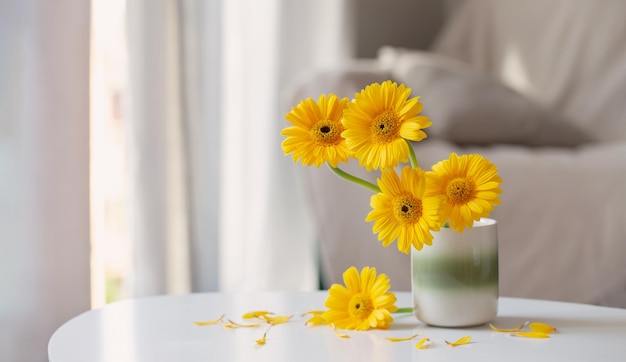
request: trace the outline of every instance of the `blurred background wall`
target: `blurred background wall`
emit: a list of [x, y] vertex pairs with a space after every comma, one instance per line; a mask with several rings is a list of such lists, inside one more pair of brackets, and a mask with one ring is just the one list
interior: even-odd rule
[[386, 45], [418, 49], [426, 49], [430, 46], [447, 15], [457, 3], [457, 1], [419, 0], [390, 0], [386, 1], [366, 0], [356, 0], [354, 9], [355, 23], [355, 36], [356, 56], [362, 58], [371, 58], [375, 57], [379, 48]]

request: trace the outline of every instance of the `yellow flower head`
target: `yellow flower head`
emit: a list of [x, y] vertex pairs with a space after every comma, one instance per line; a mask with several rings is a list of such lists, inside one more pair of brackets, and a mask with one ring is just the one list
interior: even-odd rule
[[326, 323], [340, 329], [359, 330], [367, 330], [371, 328], [388, 329], [393, 320], [391, 313], [397, 310], [395, 293], [387, 292], [390, 287], [389, 278], [384, 274], [376, 275], [376, 268], [363, 267], [360, 275], [356, 267], [351, 267], [343, 273], [344, 285], [333, 284], [329, 290], [329, 295], [324, 304], [329, 310], [324, 313], [323, 317]]
[[333, 167], [338, 167], [338, 162], [347, 162], [350, 153], [341, 134], [344, 128], [341, 122], [343, 112], [348, 101], [347, 97], [340, 100], [335, 94], [320, 96], [317, 103], [312, 99], [308, 98], [301, 102], [284, 117], [293, 125], [282, 130], [281, 135], [289, 137], [282, 142], [283, 151], [286, 155], [291, 154], [295, 163], [301, 159], [303, 165], [309, 166], [314, 164], [318, 167], [326, 161]]
[[400, 179], [393, 169], [383, 172], [378, 184], [382, 192], [371, 196], [372, 211], [366, 216], [366, 221], [374, 221], [373, 232], [378, 234], [378, 239], [383, 241], [383, 246], [387, 246], [397, 239], [398, 250], [404, 253], [409, 253], [412, 244], [417, 250], [421, 250], [424, 244], [432, 245], [432, 235], [429, 231], [438, 231], [440, 226], [438, 212], [441, 202], [441, 196], [425, 196], [426, 184], [425, 171], [405, 166], [402, 170]]
[[487, 159], [478, 154], [474, 154], [458, 156], [456, 153], [452, 153], [448, 160], [443, 160], [433, 166], [432, 171], [427, 173], [428, 183], [426, 194], [430, 196], [435, 196], [439, 195], [444, 197], [443, 203], [440, 209], [440, 220], [442, 224], [448, 220], [451, 228], [460, 232], [466, 227], [472, 227], [473, 221], [477, 221], [482, 217], [488, 217], [494, 206], [500, 203], [499, 195], [502, 191], [499, 187], [503, 180], [497, 175], [497, 168]]
[[418, 97], [408, 99], [411, 89], [390, 81], [386, 81], [382, 84], [373, 83], [355, 95], [355, 100], [349, 103], [344, 113], [343, 123], [346, 129], [342, 134], [348, 146], [359, 160], [361, 165], [369, 171], [373, 169], [386, 169], [394, 167], [400, 162], [408, 162], [409, 146], [405, 140], [419, 141], [426, 138], [426, 134], [421, 130], [430, 126], [432, 122], [426, 117], [419, 114], [424, 106], [418, 101]]

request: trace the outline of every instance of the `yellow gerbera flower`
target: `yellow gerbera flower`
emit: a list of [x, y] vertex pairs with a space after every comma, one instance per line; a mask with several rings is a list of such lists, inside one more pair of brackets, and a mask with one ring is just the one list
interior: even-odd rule
[[421, 111], [423, 106], [418, 97], [408, 99], [412, 90], [389, 80], [381, 84], [373, 83], [355, 95], [355, 100], [349, 103], [344, 113], [343, 123], [346, 129], [342, 134], [348, 146], [359, 160], [361, 165], [369, 171], [373, 169], [386, 169], [394, 167], [400, 162], [408, 162], [409, 146], [405, 140], [419, 141], [427, 137], [421, 129], [429, 127], [432, 123], [426, 116], [418, 115]]
[[301, 159], [303, 165], [309, 166], [314, 164], [318, 167], [326, 161], [333, 167], [338, 167], [338, 162], [346, 162], [350, 156], [345, 141], [340, 134], [345, 130], [341, 122], [343, 112], [348, 101], [347, 97], [340, 100], [335, 94], [320, 96], [317, 103], [311, 97], [304, 100], [291, 110], [285, 117], [293, 126], [283, 129], [281, 135], [289, 137], [282, 142], [283, 151], [286, 155], [291, 154], [295, 163]]
[[393, 320], [391, 313], [399, 309], [395, 306], [396, 296], [391, 292], [387, 292], [390, 287], [389, 278], [384, 274], [376, 275], [376, 268], [363, 267], [360, 275], [356, 267], [351, 267], [342, 274], [345, 285], [333, 284], [329, 290], [329, 295], [324, 304], [329, 310], [324, 313], [323, 317], [326, 323], [340, 329], [365, 330], [372, 328], [387, 329]]
[[472, 227], [473, 221], [477, 221], [482, 217], [487, 217], [494, 207], [500, 203], [499, 195], [502, 191], [499, 187], [503, 180], [497, 175], [497, 167], [487, 159], [478, 154], [474, 154], [458, 156], [456, 153], [452, 153], [448, 160], [443, 160], [433, 166], [432, 171], [427, 173], [428, 181], [426, 195], [440, 195], [444, 197], [443, 203], [440, 209], [440, 219], [442, 224], [448, 220], [451, 228], [460, 232], [466, 227]]
[[370, 203], [372, 210], [366, 217], [366, 221], [374, 221], [373, 232], [378, 234], [378, 240], [383, 240], [383, 246], [387, 246], [397, 239], [398, 250], [404, 253], [409, 253], [412, 244], [417, 250], [421, 250], [424, 244], [432, 245], [432, 235], [430, 231], [438, 231], [440, 226], [438, 212], [441, 202], [441, 196], [425, 197], [426, 184], [425, 171], [405, 166], [402, 170], [400, 179], [394, 170], [384, 171], [378, 184], [382, 192], [372, 196]]

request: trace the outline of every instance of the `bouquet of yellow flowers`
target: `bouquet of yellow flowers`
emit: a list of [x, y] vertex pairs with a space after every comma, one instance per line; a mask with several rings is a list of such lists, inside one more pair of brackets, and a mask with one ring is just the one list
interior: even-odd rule
[[[287, 137], [281, 145], [286, 155], [292, 154], [294, 162], [300, 161], [306, 166], [327, 164], [334, 173], [347, 180], [368, 188], [374, 192], [370, 200], [371, 210], [365, 220], [373, 223], [373, 231], [385, 247], [397, 240], [398, 251], [408, 253], [413, 245], [419, 251], [424, 245], [432, 245], [432, 233], [445, 226], [461, 232], [482, 217], [487, 217], [499, 200], [501, 179], [497, 173], [497, 167], [479, 154], [459, 155], [452, 153], [449, 158], [434, 165], [430, 171], [420, 169], [412, 144], [428, 137], [424, 131], [432, 124], [428, 117], [421, 114], [423, 106], [418, 97], [409, 98], [412, 89], [388, 80], [381, 84], [375, 83], [368, 85], [350, 101], [346, 98], [340, 99], [335, 94], [321, 95], [317, 102], [310, 98], [303, 100], [287, 114], [286, 118], [292, 125], [284, 129], [281, 134]], [[339, 162], [347, 162], [351, 158], [356, 158], [367, 171], [380, 170], [381, 175], [376, 185], [339, 169]], [[401, 168], [399, 173], [395, 170], [400, 163], [410, 163]]]
[[[431, 171], [420, 170], [412, 144], [428, 137], [424, 131], [432, 124], [428, 117], [420, 114], [423, 108], [418, 97], [410, 98], [411, 89], [391, 81], [369, 84], [350, 101], [346, 98], [340, 99], [334, 94], [320, 95], [317, 102], [310, 98], [303, 100], [285, 116], [292, 125], [281, 131], [286, 138], [282, 144], [283, 152], [306, 166], [327, 164], [338, 176], [374, 191], [370, 201], [372, 209], [364, 220], [373, 223], [373, 231], [385, 247], [397, 240], [398, 251], [409, 253], [411, 246], [420, 251], [424, 245], [432, 245], [432, 233], [445, 226], [461, 232], [482, 217], [487, 217], [499, 200], [501, 178], [497, 174], [497, 168], [488, 160], [477, 154], [463, 155], [451, 154], [449, 158], [434, 165]], [[375, 268], [364, 267], [360, 272], [354, 267], [350, 267], [343, 276], [345, 286], [337, 284], [331, 286], [325, 305], [329, 310], [317, 315], [311, 320], [338, 328], [353, 329], [388, 328], [393, 320], [390, 313], [397, 312], [395, 295], [389, 291], [389, 278], [384, 274], [377, 275]], [[355, 157], [367, 171], [380, 170], [381, 175], [376, 184], [350, 174], [339, 168], [340, 162], [346, 162]], [[400, 163], [410, 163], [400, 168], [396, 171]]]

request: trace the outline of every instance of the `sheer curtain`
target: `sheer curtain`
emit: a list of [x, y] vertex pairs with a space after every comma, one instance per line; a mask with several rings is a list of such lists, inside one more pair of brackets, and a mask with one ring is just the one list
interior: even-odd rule
[[177, 1], [167, 0], [134, 0], [127, 2], [128, 28], [129, 89], [128, 114], [130, 199], [130, 230], [133, 243], [133, 269], [131, 273], [131, 295], [137, 297], [160, 294], [179, 294], [191, 291], [190, 278], [188, 236], [188, 208], [186, 168], [183, 135], [181, 76], [182, 72], [181, 59], [179, 8]]
[[0, 135], [0, 359], [4, 361], [21, 362], [47, 361], [47, 343], [54, 330], [67, 320], [90, 308], [89, 275], [89, 3], [82, 0], [23, 0], [0, 2]]
[[314, 289], [318, 286], [315, 234], [308, 220], [294, 173], [294, 164], [282, 154], [280, 130], [286, 126], [284, 115], [292, 107], [281, 103], [281, 93], [295, 76], [311, 67], [330, 66], [351, 56], [349, 2], [332, 0], [318, 1], [268, 1], [239, 0], [223, 2], [222, 83], [223, 94], [221, 168], [222, 195], [220, 201], [220, 285], [224, 290]]
[[281, 103], [281, 93], [298, 73], [310, 67], [330, 66], [352, 56], [350, 11], [351, 1], [325, 0], [321, 1], [187, 0], [129, 1], [129, 48], [131, 79], [131, 108], [134, 198], [133, 219], [136, 253], [135, 294], [144, 295], [172, 292], [221, 290], [308, 290], [319, 287], [315, 237], [303, 204], [291, 160], [282, 154], [280, 130], [285, 127], [284, 114], [292, 107]]
[[[134, 296], [214, 290], [312, 289], [318, 287], [314, 236], [301, 203], [292, 161], [281, 154], [279, 130], [285, 126], [283, 116], [289, 108], [280, 101], [281, 91], [298, 72], [308, 67], [330, 65], [352, 55], [350, 47], [344, 46], [349, 38], [349, 0], [295, 1], [211, 0], [128, 0], [130, 78], [130, 117], [132, 220], [135, 255]], [[0, 161], [0, 350], [7, 361], [46, 361], [46, 344], [52, 333], [64, 322], [90, 308], [89, 185], [89, 1], [80, 0], [18, 0], [0, 2]]]

